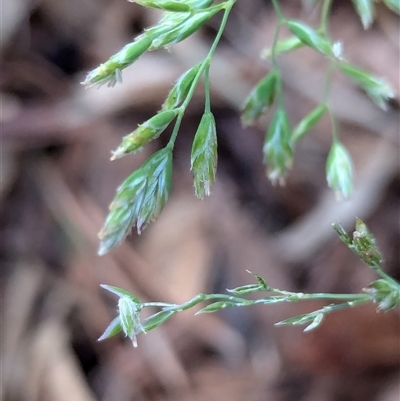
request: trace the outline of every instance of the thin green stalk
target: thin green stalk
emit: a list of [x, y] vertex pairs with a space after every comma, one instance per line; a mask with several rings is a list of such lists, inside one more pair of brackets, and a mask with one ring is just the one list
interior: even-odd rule
[[142, 309], [145, 308], [149, 307], [162, 308], [167, 308], [171, 307], [178, 306], [178, 304], [173, 304], [162, 302], [142, 302], [141, 305]]
[[331, 9], [332, 1], [333, 0], [324, 0], [322, 7], [320, 24], [319, 31], [324, 33], [327, 38], [329, 35], [329, 14]]
[[[333, 71], [335, 70], [337, 63], [335, 59], [332, 59], [329, 64], [326, 74], [324, 83], [323, 98], [323, 102], [327, 107], [331, 121], [332, 127], [332, 139], [334, 143], [339, 141], [339, 135], [336, 120], [331, 111], [329, 107], [329, 97], [331, 88]], [[331, 8], [332, 4], [332, 0], [324, 0], [322, 7], [320, 25], [318, 31], [322, 33], [325, 37], [329, 39], [329, 25], [328, 27], [329, 19], [329, 15]]]
[[356, 303], [371, 301], [371, 298], [369, 294], [341, 294], [321, 293], [309, 294], [288, 292], [276, 290], [278, 291], [275, 291], [282, 294], [254, 300], [251, 300], [226, 294], [199, 294], [188, 301], [181, 304], [171, 304], [160, 302], [149, 302], [141, 304], [143, 308], [150, 307], [159, 307], [164, 309], [162, 310], [178, 311], [182, 311], [190, 309], [200, 303], [210, 301], [225, 301], [235, 303], [239, 306], [250, 306], [258, 304], [266, 304], [288, 302], [293, 302], [315, 300], [327, 300], [344, 301]]
[[381, 277], [398, 288], [399, 293], [400, 291], [400, 283], [384, 271], [382, 269], [379, 265], [375, 264], [370, 264], [372, 265], [367, 265], [372, 269]]
[[280, 30], [282, 26], [286, 21], [280, 8], [277, 0], [272, 0], [273, 6], [278, 19], [274, 34], [273, 42], [271, 50], [271, 59], [273, 67], [278, 73], [278, 77], [277, 81], [276, 88], [277, 97], [280, 108], [284, 109], [284, 97], [282, 81], [279, 70], [278, 59], [276, 49], [279, 37]]
[[328, 108], [328, 113], [330, 117], [332, 129], [332, 142], [335, 143], [339, 142], [339, 134], [336, 120], [330, 108]]
[[202, 293], [197, 295], [190, 300], [182, 304], [178, 305], [172, 305], [166, 309], [168, 310], [181, 311], [187, 310], [193, 307], [202, 302], [211, 301], [220, 301], [235, 302], [239, 305], [252, 305], [254, 301], [246, 299], [225, 294], [204, 294]]
[[273, 6], [279, 22], [279, 24], [283, 24], [285, 22], [285, 18], [280, 8], [279, 3], [277, 0], [272, 0]]
[[282, 291], [275, 291], [281, 294], [287, 298], [298, 301], [305, 300], [342, 300], [340, 301], [362, 299], [369, 296], [365, 294], [347, 294], [325, 293], [297, 293]]
[[326, 313], [331, 313], [331, 312], [339, 310], [348, 308], [349, 307], [355, 307], [364, 303], [368, 301], [370, 301], [370, 299], [359, 299], [361, 300], [350, 301], [343, 303], [333, 305], [329, 305], [321, 309]]
[[205, 92], [205, 112], [209, 112], [211, 111], [210, 104], [210, 89], [209, 72], [210, 66], [207, 66], [204, 73]]
[[252, 302], [253, 305], [260, 304], [266, 304], [266, 305], [275, 303], [294, 302], [315, 300], [328, 301], [341, 301], [362, 303], [367, 302], [371, 302], [371, 298], [369, 294], [295, 294], [291, 296], [274, 296], [263, 298], [258, 299]]
[[334, 71], [336, 67], [336, 63], [332, 60], [329, 64], [325, 77], [323, 95], [323, 104], [328, 105], [329, 96], [332, 82], [332, 78], [333, 72]]
[[185, 109], [184, 109], [182, 105], [179, 109], [178, 115], [175, 123], [173, 131], [171, 135], [171, 137], [166, 147], [170, 149], [172, 151], [173, 148], [177, 137], [178, 133], [183, 117]]
[[187, 96], [185, 100], [181, 106], [180, 106], [176, 122], [167, 147], [172, 150], [184, 115], [185, 111], [193, 96], [196, 88], [201, 77], [207, 68], [209, 68], [212, 58], [221, 38], [225, 28], [228, 18], [233, 6], [237, 0], [232, 0], [220, 4], [221, 9], [225, 9], [223, 17], [218, 32], [210, 49], [206, 57], [201, 64], [198, 72], [192, 83], [191, 87]]

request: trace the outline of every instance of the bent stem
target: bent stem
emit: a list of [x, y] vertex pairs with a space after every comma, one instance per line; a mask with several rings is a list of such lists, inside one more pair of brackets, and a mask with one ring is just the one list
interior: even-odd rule
[[400, 283], [384, 271], [379, 264], [368, 264], [369, 267], [377, 273], [375, 274], [377, 274], [386, 281], [392, 284], [397, 290], [400, 294]]

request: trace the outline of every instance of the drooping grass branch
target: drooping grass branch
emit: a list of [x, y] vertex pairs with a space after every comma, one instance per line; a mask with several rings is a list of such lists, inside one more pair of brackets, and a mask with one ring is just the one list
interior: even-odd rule
[[[173, 304], [162, 302], [143, 302], [127, 291], [117, 287], [106, 285], [101, 285], [104, 289], [118, 296], [118, 315], [110, 324], [99, 340], [109, 338], [122, 332], [137, 346], [137, 335], [146, 333], [159, 326], [177, 313], [191, 309], [200, 304], [208, 303], [195, 314], [212, 313], [226, 308], [245, 307], [262, 304], [267, 305], [308, 301], [313, 300], [321, 300], [333, 302], [317, 310], [278, 322], [276, 325], [306, 325], [304, 331], [310, 331], [317, 328], [322, 322], [325, 316], [333, 312], [371, 302], [377, 304], [377, 311], [388, 311], [400, 305], [400, 284], [382, 270], [382, 257], [376, 245], [375, 239], [361, 220], [357, 219], [356, 228], [352, 236], [348, 235], [340, 225], [335, 224], [334, 227], [342, 240], [366, 265], [374, 270], [381, 278], [368, 285], [361, 293], [353, 294], [309, 293], [299, 293], [281, 290], [270, 286], [262, 277], [248, 271], [256, 280], [256, 284], [248, 284], [229, 290], [227, 294], [199, 294], [183, 304]], [[160, 308], [160, 311], [141, 321], [140, 314], [144, 308]], [[246, 299], [247, 295], [268, 293], [268, 295], [253, 299]]]

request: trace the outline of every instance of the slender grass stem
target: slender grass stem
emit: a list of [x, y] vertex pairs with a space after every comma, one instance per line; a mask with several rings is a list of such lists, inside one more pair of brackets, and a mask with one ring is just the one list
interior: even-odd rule
[[337, 125], [337, 122], [335, 117], [329, 107], [328, 109], [328, 113], [331, 121], [332, 133], [332, 142], [335, 143], [339, 142], [339, 133]]
[[281, 28], [284, 24], [286, 20], [280, 8], [279, 4], [277, 0], [272, 0], [273, 6], [278, 19], [274, 34], [273, 42], [271, 50], [271, 59], [273, 67], [278, 73], [278, 77], [276, 85], [276, 91], [279, 107], [283, 109], [284, 107], [284, 98], [283, 85], [279, 70], [277, 52], [276, 48], [277, 48], [278, 41]]
[[322, 7], [320, 24], [319, 31], [323, 32], [327, 38], [329, 35], [329, 16], [331, 8], [332, 2], [332, 0], [324, 0]]
[[207, 66], [204, 73], [205, 92], [205, 112], [209, 112], [211, 111], [210, 104], [210, 90], [209, 71], [209, 66]]

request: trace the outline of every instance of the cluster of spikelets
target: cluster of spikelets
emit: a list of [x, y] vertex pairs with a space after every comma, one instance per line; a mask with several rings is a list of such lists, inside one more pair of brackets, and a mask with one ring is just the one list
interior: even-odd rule
[[[174, 142], [186, 108], [201, 78], [205, 81], [207, 98], [208, 72], [212, 55], [223, 31], [228, 15], [236, 0], [228, 0], [215, 4], [213, 0], [134, 0], [139, 5], [158, 9], [163, 12], [160, 21], [155, 25], [146, 29], [133, 41], [88, 74], [83, 84], [88, 87], [106, 84], [111, 87], [122, 80], [122, 71], [137, 60], [144, 53], [171, 46], [189, 37], [220, 11], [224, 11], [224, 19], [208, 56], [200, 63], [189, 69], [176, 81], [158, 113], [138, 126], [134, 131], [123, 138], [121, 144], [112, 153], [112, 160], [140, 151], [148, 143], [156, 139], [175, 121], [172, 135], [168, 145], [154, 154], [137, 170], [120, 185], [110, 208], [109, 214], [99, 235], [101, 240], [99, 254], [104, 254], [124, 240], [135, 225], [139, 234], [150, 222], [157, 218], [168, 199], [171, 190], [172, 164]], [[286, 19], [281, 15], [277, 33], [282, 25], [286, 26], [293, 36], [283, 40], [275, 41], [272, 49], [263, 50], [262, 57], [273, 57], [273, 66], [269, 73], [258, 82], [243, 103], [241, 118], [244, 125], [254, 124], [269, 108], [276, 107], [267, 131], [263, 148], [264, 162], [267, 166], [267, 174], [273, 183], [283, 184], [292, 165], [295, 145], [316, 125], [325, 114], [329, 114], [334, 124], [334, 120], [326, 99], [301, 120], [295, 127], [291, 127], [284, 105], [282, 79], [276, 59], [281, 54], [306, 46], [320, 53], [330, 60], [331, 64], [363, 89], [378, 106], [385, 109], [388, 100], [395, 93], [384, 80], [375, 77], [344, 60], [340, 43], [332, 43], [326, 31], [322, 29], [315, 29], [301, 22]], [[195, 195], [201, 199], [209, 194], [215, 179], [217, 164], [217, 136], [215, 120], [206, 98], [206, 106], [193, 141], [191, 157], [191, 168], [194, 178]], [[326, 165], [326, 175], [328, 184], [340, 198], [346, 198], [351, 194], [353, 186], [353, 170], [351, 157], [335, 131]], [[374, 16], [374, 0], [353, 0], [365, 28], [370, 25]], [[386, 5], [399, 12], [398, 0], [385, 0]], [[274, 5], [278, 7], [278, 0], [273, 0]]]
[[[153, 154], [146, 162], [119, 186], [115, 198], [111, 204], [109, 214], [99, 235], [100, 241], [99, 254], [104, 254], [117, 245], [128, 235], [134, 225], [139, 233], [158, 217], [170, 194], [171, 188], [173, 141], [169, 145]], [[155, 1], [136, 1], [138, 4], [163, 10], [164, 14], [158, 24], [147, 29], [131, 43], [127, 44], [123, 49], [88, 74], [84, 83], [87, 87], [103, 85], [113, 86], [122, 80], [122, 70], [133, 63], [146, 52], [170, 46], [183, 40], [192, 34], [217, 13], [226, 7], [226, 2], [213, 6], [213, 0], [198, 0], [176, 1], [157, 0]], [[123, 137], [121, 144], [112, 153], [111, 161], [139, 151], [148, 143], [159, 137], [172, 122], [183, 115], [186, 106], [181, 106], [203, 74], [206, 66], [201, 63], [187, 70], [175, 83], [157, 114], [141, 124], [131, 133]], [[210, 194], [210, 189], [215, 179], [217, 164], [217, 142], [215, 121], [211, 111], [205, 111], [194, 138], [191, 161], [191, 166], [194, 176], [195, 194], [200, 198]]]

